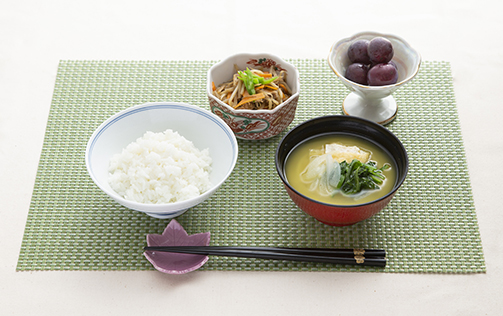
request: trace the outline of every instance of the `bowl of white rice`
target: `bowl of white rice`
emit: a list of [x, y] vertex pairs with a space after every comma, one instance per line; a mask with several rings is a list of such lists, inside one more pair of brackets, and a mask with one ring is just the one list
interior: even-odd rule
[[90, 176], [97, 186], [111, 198], [128, 209], [143, 212], [155, 218], [167, 219], [176, 217], [209, 198], [215, 193], [231, 174], [236, 164], [238, 155], [238, 145], [234, 133], [222, 119], [205, 109], [189, 104], [174, 102], [155, 102], [132, 107], [115, 114], [100, 125], [92, 135], [87, 145], [85, 157], [86, 166]]

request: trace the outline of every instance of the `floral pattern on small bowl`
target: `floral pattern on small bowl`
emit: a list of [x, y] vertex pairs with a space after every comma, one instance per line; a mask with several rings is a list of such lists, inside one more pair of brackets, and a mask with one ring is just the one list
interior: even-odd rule
[[237, 138], [253, 140], [263, 139], [267, 139], [277, 135], [289, 126], [294, 119], [298, 100], [298, 94], [297, 96], [286, 101], [284, 106], [273, 112], [267, 113], [263, 110], [259, 113], [243, 113], [242, 115], [237, 111], [232, 112], [220, 103], [210, 98], [210, 106], [212, 112], [224, 120], [229, 127], [233, 130]]
[[231, 113], [224, 111], [217, 106], [212, 106], [211, 111], [225, 121], [237, 136], [253, 133], [260, 133], [266, 131], [270, 127], [270, 123], [268, 121], [261, 119], [254, 119], [247, 117], [235, 115]]
[[259, 67], [269, 68], [273, 66], [276, 70], [281, 71], [286, 71], [286, 69], [282, 68], [280, 64], [278, 64], [275, 60], [268, 58], [260, 58], [258, 59], [250, 59], [247, 63], [247, 64], [255, 67]]
[[[148, 261], [153, 265], [155, 269], [161, 272], [171, 274], [184, 274], [198, 269], [208, 261], [209, 257], [204, 255], [187, 254], [152, 251], [145, 251], [144, 254]], [[189, 236], [182, 226], [175, 220], [172, 219], [161, 235], [155, 234], [151, 234], [147, 235], [147, 246], [209, 246], [210, 240], [210, 232], [194, 234]]]

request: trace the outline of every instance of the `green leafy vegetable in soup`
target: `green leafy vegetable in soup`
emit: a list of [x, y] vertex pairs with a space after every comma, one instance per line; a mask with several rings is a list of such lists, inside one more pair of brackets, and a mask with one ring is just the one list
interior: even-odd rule
[[342, 190], [346, 194], [355, 194], [360, 192], [363, 190], [371, 190], [380, 189], [379, 185], [383, 183], [386, 178], [382, 172], [390, 167], [389, 163], [384, 165], [378, 169], [375, 162], [371, 161], [367, 163], [363, 163], [356, 159], [355, 159], [349, 164], [344, 160], [340, 165], [340, 179], [337, 188]]

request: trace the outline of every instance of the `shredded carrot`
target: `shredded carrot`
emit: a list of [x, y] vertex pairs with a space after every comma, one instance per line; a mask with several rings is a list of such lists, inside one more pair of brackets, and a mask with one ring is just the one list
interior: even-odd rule
[[216, 86], [214, 82], [212, 80], [212, 90], [215, 91], [216, 90]]
[[285, 90], [286, 91], [288, 91], [284, 85], [280, 83], [279, 86]]
[[266, 88], [274, 90], [277, 90], [278, 88], [271, 85], [265, 85]]
[[278, 88], [271, 85], [261, 85], [257, 87], [255, 87], [255, 90], [268, 89], [273, 90], [277, 90]]
[[245, 97], [234, 107], [235, 109], [241, 106], [242, 105], [250, 102], [259, 100], [265, 98], [265, 96], [263, 93], [260, 93], [256, 94]]
[[272, 76], [272, 74], [267, 72], [263, 72], [265, 73], [255, 73], [258, 75], [264, 78], [271, 78]]

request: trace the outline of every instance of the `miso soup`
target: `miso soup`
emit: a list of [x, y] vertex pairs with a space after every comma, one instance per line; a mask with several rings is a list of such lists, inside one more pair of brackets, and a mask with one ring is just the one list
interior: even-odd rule
[[[327, 204], [346, 205], [350, 205], [367, 203], [375, 200], [389, 193], [393, 188], [396, 182], [397, 172], [396, 165], [392, 157], [384, 150], [375, 144], [365, 139], [344, 134], [329, 134], [309, 139], [295, 147], [289, 154], [285, 163], [285, 175], [290, 185], [300, 193], [310, 198]], [[336, 190], [331, 194], [320, 194], [317, 189], [313, 189], [312, 184], [306, 183], [301, 175], [309, 164], [313, 161], [313, 153], [319, 152], [323, 150], [327, 144], [339, 144], [345, 146], [355, 146], [365, 152], [369, 153], [368, 160], [377, 163], [377, 168], [380, 168], [387, 163], [390, 167], [382, 172], [385, 177], [384, 183], [378, 185], [379, 189], [364, 190], [356, 194], [349, 195], [344, 193], [340, 190]], [[368, 161], [361, 161], [365, 163]]]

